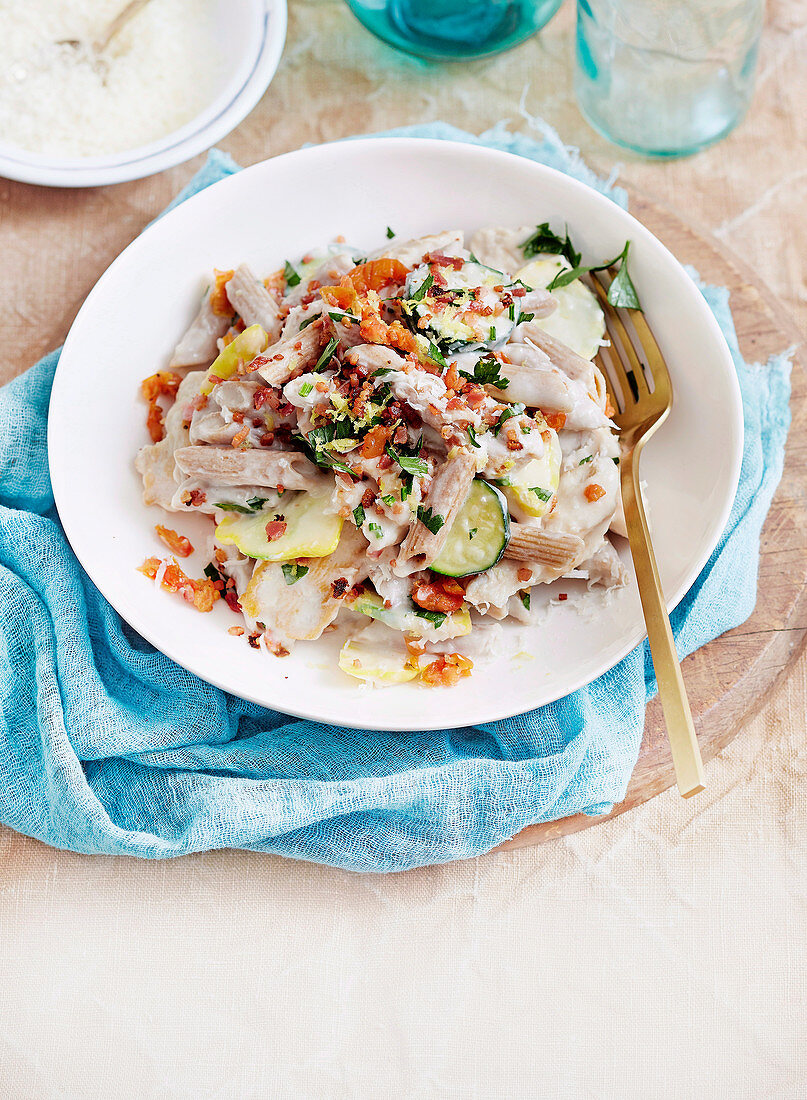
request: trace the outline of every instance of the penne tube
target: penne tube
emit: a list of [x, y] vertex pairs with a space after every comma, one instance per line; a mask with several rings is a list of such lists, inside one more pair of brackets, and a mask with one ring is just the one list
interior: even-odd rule
[[512, 560], [541, 563], [565, 571], [572, 568], [585, 548], [584, 540], [576, 535], [545, 531], [540, 528], [513, 522], [511, 526], [511, 537], [503, 556]]
[[560, 341], [545, 331], [538, 325], [528, 321], [520, 327], [519, 334], [529, 341], [548, 356], [552, 363], [571, 379], [584, 381], [590, 390], [594, 387], [593, 364], [579, 355]]
[[246, 264], [242, 264], [235, 271], [232, 278], [226, 283], [227, 296], [233, 307], [243, 320], [246, 327], [256, 324], [260, 325], [267, 333], [271, 345], [278, 340], [285, 319], [276, 299], [271, 295]]
[[330, 482], [302, 452], [272, 450], [253, 448], [243, 451], [231, 447], [187, 446], [176, 450], [174, 457], [177, 468], [187, 477], [222, 486], [258, 486], [313, 491]]
[[322, 339], [322, 322], [318, 320], [293, 336], [270, 345], [264, 354], [255, 359], [254, 376], [270, 386], [281, 386], [291, 378], [293, 374], [302, 372], [314, 366], [320, 354]]
[[574, 406], [574, 401], [567, 381], [557, 370], [537, 368], [531, 365], [518, 365], [514, 363], [502, 365], [500, 375], [507, 378], [508, 382], [506, 389], [500, 389], [492, 385], [486, 385], [485, 390], [497, 400], [505, 402], [519, 402], [530, 408], [535, 408], [570, 414]]
[[218, 355], [218, 340], [224, 336], [230, 327], [232, 318], [228, 316], [222, 316], [214, 312], [210, 299], [209, 287], [205, 293], [197, 315], [177, 345], [169, 363], [170, 369], [174, 370], [186, 368], [208, 367]]
[[435, 474], [428, 492], [421, 507], [431, 519], [434, 526], [435, 516], [443, 521], [438, 529], [434, 530], [418, 518], [414, 520], [398, 554], [400, 561], [416, 561], [420, 568], [426, 568], [437, 558], [447, 538], [452, 522], [467, 497], [475, 472], [475, 457], [466, 451], [455, 450], [439, 468]]

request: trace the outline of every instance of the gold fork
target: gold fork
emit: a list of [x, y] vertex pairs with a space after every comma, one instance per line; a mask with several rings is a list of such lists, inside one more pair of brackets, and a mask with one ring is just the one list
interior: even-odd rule
[[643, 314], [637, 310], [624, 310], [633, 327], [633, 338], [620, 313], [607, 301], [607, 288], [616, 271], [611, 267], [608, 282], [592, 273], [590, 281], [602, 307], [611, 344], [607, 358], [601, 351], [596, 358], [603, 373], [611, 402], [617, 411], [613, 418], [620, 430], [622, 456], [620, 465], [622, 496], [628, 537], [679, 791], [685, 799], [704, 789], [703, 766], [651, 542], [640, 489], [639, 462], [642, 447], [668, 416], [673, 402], [673, 391], [667, 366]]

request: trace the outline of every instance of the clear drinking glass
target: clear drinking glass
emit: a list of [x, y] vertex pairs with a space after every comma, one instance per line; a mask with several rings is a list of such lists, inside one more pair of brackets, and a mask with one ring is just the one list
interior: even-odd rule
[[741, 120], [751, 100], [765, 0], [578, 0], [577, 17], [575, 88], [580, 108], [589, 122], [609, 140], [649, 156], [672, 157], [690, 154], [723, 138]]
[[377, 36], [395, 47], [431, 60], [458, 60], [491, 55], [516, 45], [536, 32], [555, 14], [563, 0], [347, 0], [348, 5], [360, 21]]

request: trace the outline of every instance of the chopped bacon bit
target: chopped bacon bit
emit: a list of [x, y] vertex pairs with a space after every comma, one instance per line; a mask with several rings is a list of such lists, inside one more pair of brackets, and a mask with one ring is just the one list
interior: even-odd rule
[[428, 583], [422, 582], [415, 585], [411, 598], [421, 607], [427, 610], [450, 614], [458, 610], [462, 605], [465, 593], [460, 584], [454, 578], [443, 578]]
[[194, 410], [201, 410], [208, 406], [208, 394], [196, 394], [196, 396], [191, 403]]
[[340, 599], [344, 597], [349, 586], [348, 578], [336, 578], [331, 584], [331, 591], [333, 599]]
[[284, 271], [282, 268], [274, 272], [264, 279], [264, 285], [267, 290], [279, 293], [283, 293], [286, 287], [286, 281]]
[[532, 574], [530, 569], [526, 568], [519, 568], [517, 572], [517, 577], [520, 582], [525, 582], [531, 579]]
[[399, 424], [395, 429], [393, 436], [393, 442], [399, 445], [405, 443], [407, 439], [407, 430], [403, 424]]
[[342, 282], [350, 285], [360, 294], [366, 294], [368, 290], [377, 291], [390, 284], [404, 282], [409, 270], [402, 262], [396, 259], [382, 257], [376, 260], [372, 260], [358, 266], [345, 276]]
[[439, 288], [447, 288], [447, 282], [444, 276], [440, 270], [439, 266], [435, 265], [430, 268], [430, 272], [433, 278], [433, 284]]
[[270, 447], [274, 443], [275, 437], [275, 432], [266, 432], [260, 436], [259, 443], [260, 447]]
[[236, 590], [233, 588], [229, 588], [224, 591], [223, 598], [228, 607], [234, 612], [238, 614], [242, 614], [242, 609], [238, 599]]
[[449, 399], [446, 406], [448, 410], [458, 410], [466, 407], [465, 402], [462, 398], [456, 396]]
[[156, 525], [155, 530], [160, 538], [169, 549], [183, 558], [191, 555], [194, 549], [188, 538], [177, 533], [177, 532], [162, 525]]
[[214, 269], [215, 283], [210, 295], [210, 303], [213, 313], [219, 316], [231, 316], [235, 312], [228, 298], [225, 284], [234, 276], [234, 270], [224, 271]]
[[460, 388], [461, 378], [456, 366], [453, 362], [449, 367], [444, 378], [444, 382], [447, 388], [455, 391]]
[[257, 650], [260, 649], [260, 632], [253, 632], [248, 635], [248, 640], [249, 644], [252, 648]]
[[219, 598], [219, 593], [209, 578], [192, 579], [187, 577], [174, 558], [166, 563], [153, 557], [148, 559], [139, 567], [139, 571], [153, 580], [157, 577], [158, 571], [164, 566], [161, 582], [161, 587], [170, 592], [180, 595], [200, 612], [207, 612], [211, 610], [214, 602]]
[[591, 483], [584, 488], [584, 496], [588, 502], [594, 502], [605, 495], [605, 491], [599, 484]]
[[250, 431], [249, 425], [245, 425], [242, 429], [235, 434], [232, 439], [231, 444], [233, 448], [238, 448], [246, 441]]
[[197, 507], [206, 502], [206, 495], [204, 491], [198, 489], [194, 489], [189, 492], [189, 498], [187, 503], [191, 506], [195, 506]]
[[384, 453], [377, 459], [377, 466], [379, 470], [389, 469], [392, 465], [393, 461], [389, 454]]
[[242, 636], [245, 632], [243, 627], [236, 625], [229, 627], [228, 632], [229, 634], [238, 637]]
[[317, 391], [322, 392], [327, 392], [329, 387], [327, 380], [321, 379], [316, 383], [315, 387]]
[[513, 298], [520, 298], [525, 296], [528, 290], [524, 287], [513, 287], [510, 292]]
[[484, 390], [475, 383], [466, 386], [464, 393], [465, 400], [468, 406], [473, 409], [478, 409], [484, 402], [487, 396]]
[[506, 433], [506, 443], [508, 450], [515, 451], [523, 449], [523, 445], [513, 429], [509, 429]]
[[363, 493], [361, 501], [362, 506], [366, 508], [371, 507], [375, 500], [375, 491], [369, 486]]
[[164, 438], [164, 414], [162, 409], [156, 401], [150, 402], [146, 421], [146, 426], [153, 443], [157, 443]]
[[556, 431], [562, 430], [566, 422], [566, 414], [561, 412], [557, 412], [555, 413], [544, 414], [544, 417], [549, 427]]
[[459, 257], [453, 257], [437, 252], [433, 252], [427, 254], [424, 258], [424, 262], [441, 267], [451, 267], [456, 270], [461, 269], [465, 261]]
[[267, 539], [270, 542], [277, 540], [285, 534], [287, 529], [287, 523], [282, 520], [275, 519], [270, 521], [266, 524], [265, 530]]
[[567, 593], [560, 593], [558, 596], [558, 600], [561, 601], [565, 601], [569, 598]]
[[494, 313], [494, 309], [480, 302], [473, 301], [464, 309], [463, 313], [470, 313], [485, 316], [489, 316]]
[[382, 425], [378, 425], [370, 430], [364, 438], [360, 451], [361, 456], [366, 459], [376, 458], [383, 456], [385, 448], [390, 436], [390, 430]]
[[439, 656], [421, 671], [420, 678], [427, 685], [433, 687], [445, 687], [454, 686], [461, 678], [470, 676], [474, 664], [470, 659], [458, 654], [448, 654]]
[[174, 398], [181, 382], [180, 376], [174, 372], [166, 371], [160, 371], [144, 379], [141, 385], [141, 391], [144, 398], [148, 401], [153, 401], [162, 396]]
[[402, 414], [407, 423], [416, 429], [422, 425], [422, 419], [418, 411], [407, 404], [403, 404], [401, 408]]
[[243, 423], [244, 417], [244, 413], [237, 410], [232, 412], [232, 418], [233, 422], [238, 423]]

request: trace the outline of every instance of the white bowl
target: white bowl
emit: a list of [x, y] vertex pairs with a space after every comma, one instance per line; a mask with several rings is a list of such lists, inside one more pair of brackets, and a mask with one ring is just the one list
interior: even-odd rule
[[[253, 650], [226, 630], [237, 621], [222, 601], [207, 615], [150, 584], [136, 569], [147, 556], [166, 552], [154, 533], [156, 522], [181, 530], [200, 548], [210, 521], [144, 507], [133, 456], [147, 440], [139, 382], [163, 366], [197, 308], [199, 290], [213, 267], [230, 268], [244, 261], [263, 274], [342, 233], [354, 246], [367, 250], [382, 244], [389, 224], [401, 239], [446, 228], [549, 222], [569, 229], [586, 263], [616, 255], [631, 238], [630, 269], [651, 326], [669, 363], [676, 399], [671, 416], [644, 450], [642, 464], [662, 582], [670, 606], [678, 602], [701, 571], [726, 524], [739, 475], [742, 446], [742, 414], [738, 383], [727, 344], [701, 293], [674, 257], [636, 220], [598, 192], [556, 171], [519, 157], [466, 144], [412, 139], [372, 139], [319, 146], [262, 162], [205, 190], [154, 223], [112, 264], [88, 297], [69, 333], [55, 379], [50, 407], [49, 458], [56, 504], [72, 548], [100, 591], [136, 630], [178, 663], [230, 692], [291, 714], [349, 726], [398, 730], [448, 728], [499, 719], [557, 699], [605, 672], [643, 639], [645, 630], [635, 583], [613, 594], [606, 608], [580, 614], [572, 599], [551, 609], [551, 619], [528, 640], [531, 658], [511, 654], [523, 645], [507, 623], [497, 658], [452, 689], [429, 690], [413, 683], [369, 692], [338, 670], [333, 636], [298, 645], [284, 660]], [[199, 577], [209, 558], [200, 549], [184, 568]], [[581, 583], [556, 582], [555, 593]]]
[[287, 25], [287, 0], [240, 0], [236, 5], [230, 0], [215, 0], [213, 15], [216, 38], [226, 63], [210, 90], [210, 101], [203, 111], [179, 129], [154, 142], [107, 156], [68, 158], [30, 152], [0, 141], [0, 176], [34, 184], [62, 187], [85, 187], [112, 184], [145, 177], [182, 163], [211, 147], [239, 124], [255, 106], [269, 85], [277, 69], [285, 41]]

